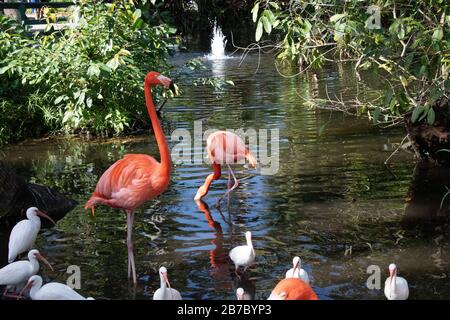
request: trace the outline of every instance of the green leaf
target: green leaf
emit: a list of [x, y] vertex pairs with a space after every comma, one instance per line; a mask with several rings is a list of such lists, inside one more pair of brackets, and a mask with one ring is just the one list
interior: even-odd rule
[[258, 16], [259, 6], [259, 2], [257, 2], [254, 7], [253, 7], [251, 11], [253, 14], [252, 16], [253, 22], [256, 22]]
[[441, 41], [443, 38], [443, 30], [442, 28], [438, 28], [433, 32], [432, 39], [435, 41]]
[[136, 9], [134, 13], [133, 14], [133, 18], [134, 20], [139, 19], [142, 15], [142, 11], [140, 9]]
[[6, 71], [10, 69], [10, 66], [9, 65], [1, 68], [0, 69], [0, 74], [4, 74]]
[[265, 30], [267, 34], [270, 34], [272, 29], [272, 26], [269, 20], [266, 16], [263, 16], [262, 19], [263, 24], [264, 28], [264, 30]]
[[421, 106], [417, 106], [414, 110], [412, 114], [411, 119], [412, 123], [415, 123], [420, 115], [424, 112], [425, 109]]
[[433, 108], [431, 107], [428, 112], [427, 117], [427, 122], [430, 126], [434, 124], [435, 120], [435, 112]]
[[134, 21], [136, 22], [134, 22], [132, 27], [134, 28], [132, 29], [141, 29], [144, 24], [144, 21], [140, 18], [139, 18]]
[[65, 97], [66, 96], [60, 96], [56, 98], [54, 102], [55, 105], [60, 103]]
[[261, 39], [263, 31], [263, 24], [260, 19], [257, 25], [255, 36], [255, 40], [258, 42]]
[[346, 16], [347, 16], [347, 13], [343, 13], [341, 14], [336, 14], [330, 17], [330, 22], [336, 22], [340, 20]]
[[102, 63], [98, 63], [98, 67], [102, 70], [106, 72], [111, 73], [112, 71], [113, 70], [106, 65]]
[[378, 121], [379, 117], [381, 114], [381, 110], [378, 106], [373, 112], [373, 116], [372, 114], [374, 124], [376, 124]]
[[278, 4], [275, 2], [272, 1], [268, 3], [274, 8], [278, 10], [280, 8]]

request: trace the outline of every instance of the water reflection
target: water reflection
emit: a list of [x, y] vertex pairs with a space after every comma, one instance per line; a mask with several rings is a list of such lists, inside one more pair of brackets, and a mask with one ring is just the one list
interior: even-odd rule
[[[366, 289], [367, 267], [372, 264], [380, 265], [383, 281], [388, 275], [388, 264], [395, 261], [401, 274], [411, 285], [411, 299], [450, 299], [450, 289], [444, 282], [449, 276], [450, 248], [449, 225], [445, 220], [424, 229], [421, 224], [405, 225], [402, 221], [414, 211], [432, 215], [440, 205], [446, 174], [429, 172], [424, 176], [428, 186], [415, 177], [413, 155], [402, 151], [390, 160], [392, 174], [383, 163], [404, 135], [403, 128], [377, 128], [364, 120], [325, 110], [311, 110], [304, 103], [313, 93], [324, 98], [326, 86], [329, 93], [351, 97], [357, 81], [351, 66], [338, 68], [328, 67], [318, 73], [313, 85], [308, 77], [284, 78], [278, 76], [271, 57], [263, 56], [257, 74], [258, 57], [250, 55], [241, 66], [237, 58], [227, 60], [225, 72], [236, 84], [217, 96], [211, 88], [197, 87], [185, 88], [183, 96], [169, 101], [164, 108], [163, 128], [172, 147], [176, 142], [170, 142], [170, 134], [176, 128], [184, 128], [193, 133], [195, 119], [203, 119], [204, 129], [276, 128], [280, 130], [280, 168], [276, 175], [253, 174], [247, 179], [242, 180], [221, 213], [213, 205], [224, 192], [227, 176], [215, 182], [203, 203], [195, 203], [192, 198], [211, 170], [207, 164], [174, 165], [170, 186], [165, 193], [136, 212], [134, 243], [137, 272], [140, 276], [136, 290], [130, 290], [126, 276], [126, 220], [123, 213], [101, 206], [94, 217], [87, 215], [82, 206], [101, 175], [110, 165], [126, 153], [158, 154], [154, 137], [149, 135], [113, 140], [58, 139], [43, 141], [30, 141], [0, 149], [0, 159], [29, 181], [57, 188], [81, 203], [52, 229], [43, 231], [35, 244], [55, 267], [55, 271], [41, 270], [48, 280], [66, 282], [68, 265], [75, 264], [82, 268], [82, 295], [111, 299], [150, 299], [159, 285], [158, 268], [163, 265], [167, 266], [173, 287], [179, 289], [184, 299], [236, 299], [236, 289], [241, 285], [252, 299], [266, 299], [275, 285], [290, 267], [295, 254], [302, 258], [302, 265], [310, 275], [313, 288], [321, 299], [384, 299], [383, 291]], [[252, 230], [257, 262], [240, 282], [228, 257], [229, 250], [243, 242], [243, 233]], [[358, 85], [368, 97], [379, 87], [375, 78], [363, 73], [364, 82]], [[441, 174], [443, 181], [433, 183], [430, 177]], [[212, 69], [195, 74], [199, 76], [212, 75]], [[190, 59], [192, 55], [178, 55], [175, 60]], [[436, 191], [435, 195], [422, 196], [427, 189]], [[6, 239], [5, 231], [0, 231], [0, 243]], [[411, 200], [405, 207], [405, 197], [409, 192]], [[201, 148], [194, 147], [193, 154], [201, 154]], [[6, 254], [4, 245], [0, 252], [2, 259]]]

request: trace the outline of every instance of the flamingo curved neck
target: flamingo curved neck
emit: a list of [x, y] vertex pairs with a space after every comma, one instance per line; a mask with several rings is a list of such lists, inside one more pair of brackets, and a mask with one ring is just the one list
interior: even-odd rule
[[152, 98], [151, 88], [152, 86], [146, 82], [144, 84], [144, 89], [146, 104], [150, 119], [157, 143], [160, 154], [161, 162], [161, 172], [164, 177], [169, 177], [171, 168], [171, 160], [169, 150], [165, 136], [160, 124], [158, 117], [156, 113]]

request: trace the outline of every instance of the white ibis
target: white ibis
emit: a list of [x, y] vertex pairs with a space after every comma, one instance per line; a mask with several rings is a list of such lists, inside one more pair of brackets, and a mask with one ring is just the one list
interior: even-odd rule
[[42, 278], [38, 275], [34, 275], [30, 277], [27, 284], [21, 292], [20, 297], [26, 289], [30, 289], [30, 296], [32, 300], [94, 300], [90, 297], [86, 299], [68, 286], [63, 284], [54, 282], [48, 283], [42, 286], [43, 282]]
[[296, 255], [293, 259], [293, 268], [289, 269], [286, 273], [286, 279], [289, 278], [298, 278], [309, 284], [309, 277], [307, 272], [302, 268], [301, 267], [301, 259], [297, 256]]
[[255, 253], [252, 242], [251, 236], [251, 232], [247, 231], [245, 234], [247, 244], [233, 248], [230, 252], [229, 255], [232, 261], [234, 262], [236, 271], [241, 267], [243, 267], [245, 272], [247, 268], [253, 264], [255, 259]]
[[9, 263], [13, 262], [19, 254], [31, 249], [34, 245], [36, 238], [41, 226], [41, 222], [39, 216], [43, 217], [49, 220], [56, 225], [53, 219], [46, 214], [35, 207], [32, 207], [27, 210], [26, 214], [27, 218], [17, 223], [12, 230], [9, 239], [9, 248], [8, 259]]
[[167, 269], [165, 267], [161, 267], [159, 270], [160, 280], [160, 288], [156, 290], [153, 296], [153, 300], [182, 300], [182, 298], [179, 292], [175, 289], [171, 288], [167, 273]]
[[6, 296], [17, 298], [17, 296], [7, 294], [8, 289], [13, 287], [17, 292], [26, 284], [28, 279], [39, 271], [39, 264], [38, 260], [42, 261], [47, 265], [53, 270], [52, 266], [49, 263], [39, 252], [38, 250], [34, 249], [28, 252], [28, 261], [18, 261], [7, 265], [0, 270], [0, 285], [7, 285], [3, 295]]
[[244, 290], [243, 288], [239, 288], [236, 290], [236, 294], [237, 300], [244, 300]]
[[409, 288], [406, 279], [397, 276], [397, 268], [395, 264], [390, 264], [389, 267], [390, 277], [386, 279], [384, 291], [385, 295], [388, 300], [404, 300], [408, 299], [409, 293]]

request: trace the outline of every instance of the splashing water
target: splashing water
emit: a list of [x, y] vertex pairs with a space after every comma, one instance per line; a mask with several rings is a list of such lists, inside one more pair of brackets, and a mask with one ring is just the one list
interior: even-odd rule
[[226, 59], [227, 57], [225, 54], [225, 47], [227, 42], [226, 38], [223, 34], [221, 29], [219, 25], [218, 27], [216, 21], [214, 22], [213, 37], [211, 41], [211, 52], [207, 57], [208, 59], [215, 60], [222, 59]]

